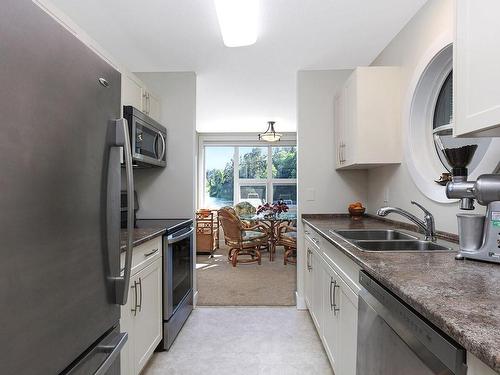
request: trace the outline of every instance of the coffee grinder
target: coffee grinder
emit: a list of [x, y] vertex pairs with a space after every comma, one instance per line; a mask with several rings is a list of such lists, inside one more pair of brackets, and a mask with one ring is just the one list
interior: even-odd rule
[[478, 215], [461, 213], [457, 214], [459, 235], [459, 246], [460, 250], [457, 259], [473, 259], [496, 263], [500, 263], [500, 174], [484, 174], [478, 177], [476, 181], [467, 181], [468, 174], [467, 167], [474, 155], [478, 145], [468, 145], [463, 147], [443, 149], [443, 151], [452, 168], [452, 180], [446, 185], [446, 196], [451, 199], [460, 199], [459, 208], [463, 210], [474, 210], [474, 201], [481, 205], [487, 206], [486, 215]]

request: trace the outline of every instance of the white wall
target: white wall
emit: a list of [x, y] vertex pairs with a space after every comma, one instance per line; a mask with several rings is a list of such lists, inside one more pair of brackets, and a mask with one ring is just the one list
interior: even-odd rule
[[192, 72], [183, 72], [179, 73], [135, 73], [155, 93], [161, 97], [161, 122], [167, 129], [167, 167], [163, 169], [134, 170], [135, 188], [139, 196], [140, 209], [137, 217], [144, 218], [190, 218], [194, 216], [195, 205], [196, 153], [197, 155], [196, 138], [196, 75]]
[[[412, 94], [410, 88], [416, 67], [426, 52], [441, 35], [451, 34], [453, 30], [453, 0], [430, 0], [401, 31], [381, 53], [371, 65], [396, 65], [402, 67], [402, 84], [401, 93], [404, 103]], [[378, 207], [389, 204], [408, 210], [420, 217], [422, 213], [417, 208], [410, 204], [410, 200], [415, 200], [427, 207], [435, 216], [437, 229], [457, 233], [456, 214], [459, 210], [456, 203], [437, 203], [429, 199], [421, 193], [413, 181], [404, 159], [400, 166], [391, 166], [374, 169], [369, 172], [368, 183], [368, 209], [370, 213], [375, 213]], [[406, 127], [408, 119], [402, 116], [402, 127]], [[386, 193], [389, 198], [388, 202], [384, 202]]]
[[[335, 155], [333, 127], [334, 115], [334, 96], [350, 74], [352, 70], [328, 70], [324, 71], [299, 71], [297, 79], [297, 118], [298, 158], [298, 214], [347, 212], [347, 207], [349, 203], [356, 201], [367, 202], [367, 172], [358, 170], [337, 172], [335, 168]], [[303, 245], [299, 240], [298, 246], [297, 303], [299, 308], [304, 308], [303, 301], [303, 276], [302, 271], [305, 261]], [[299, 239], [303, 230], [300, 219], [298, 223]]]
[[281, 68], [275, 63], [264, 66], [266, 62], [257, 63], [250, 67], [237, 65], [231, 60], [227, 62], [220, 61], [220, 66], [209, 71], [203, 70], [198, 73], [197, 92], [197, 132], [256, 132], [265, 131], [268, 121], [276, 121], [277, 131], [286, 132], [296, 132], [296, 99], [295, 95], [296, 79], [295, 70]]
[[[350, 74], [352, 70], [328, 70], [324, 71], [299, 71], [297, 89], [298, 145], [298, 184], [299, 208], [302, 213], [328, 213], [347, 212], [348, 203], [359, 200], [366, 202], [367, 196], [367, 179], [366, 171], [355, 170], [349, 171], [335, 171], [335, 152], [333, 131], [334, 113], [334, 96]], [[311, 191], [314, 196], [314, 200], [310, 200]]]

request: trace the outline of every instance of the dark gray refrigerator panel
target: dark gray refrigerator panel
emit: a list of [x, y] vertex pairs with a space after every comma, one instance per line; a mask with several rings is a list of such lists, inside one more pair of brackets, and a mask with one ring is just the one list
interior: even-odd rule
[[[117, 225], [106, 232], [108, 173], [119, 177], [119, 161], [108, 167], [113, 135], [113, 120], [120, 117], [120, 74], [29, 0], [3, 0], [0, 15], [0, 240], [0, 374], [57, 374], [76, 360], [101, 337], [119, 323], [120, 308], [114, 301], [114, 287], [109, 280], [109, 275], [119, 275], [119, 208], [109, 214]], [[112, 196], [119, 206], [119, 182], [112, 181]]]

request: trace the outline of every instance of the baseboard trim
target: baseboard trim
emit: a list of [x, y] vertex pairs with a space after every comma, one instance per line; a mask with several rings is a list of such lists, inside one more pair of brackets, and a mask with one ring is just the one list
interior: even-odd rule
[[307, 306], [306, 305], [305, 300], [303, 297], [299, 296], [298, 292], [296, 290], [295, 294], [296, 302], [296, 306], [298, 310], [307, 310]]
[[197, 306], [198, 294], [198, 290], [196, 290], [193, 295], [193, 308], [196, 308]]

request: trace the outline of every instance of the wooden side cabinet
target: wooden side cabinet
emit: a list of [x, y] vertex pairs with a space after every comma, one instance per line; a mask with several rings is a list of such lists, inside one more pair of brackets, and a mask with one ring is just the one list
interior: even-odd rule
[[218, 215], [216, 210], [199, 210], [196, 214], [196, 254], [213, 254], [219, 247], [219, 234]]
[[500, 12], [500, 2], [496, 0], [455, 0], [455, 33], [453, 66], [454, 126], [454, 136], [461, 136], [477, 137], [486, 136], [500, 136], [500, 74], [500, 52], [498, 40], [500, 33], [500, 24], [497, 19]]

